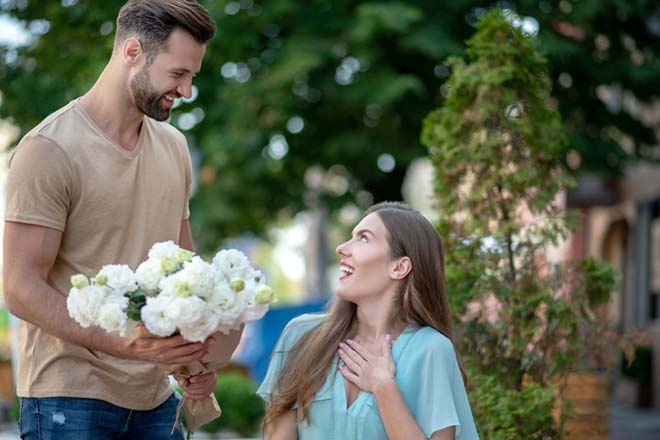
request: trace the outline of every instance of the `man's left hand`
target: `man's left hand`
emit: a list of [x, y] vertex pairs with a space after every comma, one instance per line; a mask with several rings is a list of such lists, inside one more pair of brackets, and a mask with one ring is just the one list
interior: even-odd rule
[[193, 376], [187, 379], [175, 376], [180, 387], [184, 388], [184, 397], [194, 400], [201, 400], [209, 396], [213, 391], [216, 385], [217, 380], [217, 376], [215, 372], [210, 372], [202, 375]]

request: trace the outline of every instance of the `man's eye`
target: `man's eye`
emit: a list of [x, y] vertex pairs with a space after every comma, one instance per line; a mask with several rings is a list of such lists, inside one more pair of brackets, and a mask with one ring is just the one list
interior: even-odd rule
[[181, 73], [175, 72], [174, 74], [173, 72], [173, 76], [176, 78], [179, 78], [183, 76], [183, 74]]

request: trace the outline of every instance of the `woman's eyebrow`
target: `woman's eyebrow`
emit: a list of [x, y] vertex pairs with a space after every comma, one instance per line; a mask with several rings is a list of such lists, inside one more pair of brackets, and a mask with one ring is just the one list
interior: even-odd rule
[[352, 235], [357, 236], [355, 235], [359, 235], [363, 233], [368, 233], [375, 237], [375, 235], [371, 230], [367, 229], [359, 229], [361, 230], [354, 231]]

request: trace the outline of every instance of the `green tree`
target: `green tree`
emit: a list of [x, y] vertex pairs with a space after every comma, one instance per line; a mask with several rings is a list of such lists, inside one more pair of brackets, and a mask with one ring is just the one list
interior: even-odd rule
[[[539, 22], [539, 42], [549, 54], [556, 105], [565, 119], [571, 149], [580, 153], [582, 169], [617, 172], [626, 160], [652, 155], [653, 133], [621, 107], [609, 109], [596, 95], [606, 93], [599, 85], [614, 85], [613, 90], [631, 91], [642, 102], [658, 98], [659, 53], [654, 45], [658, 35], [658, 7], [653, 0], [555, 1], [520, 0], [515, 2], [456, 0], [439, 5], [436, 0], [365, 1], [219, 0], [204, 2], [218, 22], [218, 34], [209, 45], [203, 67], [195, 82], [199, 92], [195, 100], [179, 106], [171, 120], [188, 135], [191, 146], [197, 151], [200, 168], [198, 190], [192, 204], [195, 240], [213, 248], [221, 239], [249, 229], [259, 234], [268, 223], [315, 204], [327, 205], [331, 213], [351, 202], [363, 207], [373, 200], [399, 199], [401, 183], [410, 160], [426, 154], [418, 141], [423, 116], [442, 103], [447, 87], [441, 87], [449, 72], [442, 62], [447, 56], [463, 54], [462, 41], [472, 33], [472, 25], [490, 6], [503, 5]], [[34, 41], [21, 48], [0, 47], [0, 118], [9, 118], [25, 132], [47, 114], [89, 89], [111, 52], [114, 18], [123, 1], [57, 0], [1, 0], [2, 11], [25, 24]]]
[[570, 219], [556, 200], [557, 193], [573, 183], [562, 166], [567, 143], [559, 113], [552, 108], [546, 58], [537, 49], [535, 39], [521, 31], [519, 17], [509, 11], [492, 10], [477, 23], [475, 33], [467, 42], [468, 61], [452, 56], [446, 61], [452, 72], [446, 83], [449, 93], [442, 107], [430, 114], [424, 122], [422, 141], [429, 149], [436, 176], [435, 192], [440, 219], [440, 229], [447, 242], [447, 284], [456, 318], [464, 324], [458, 342], [472, 385], [472, 401], [481, 435], [489, 439], [531, 439], [562, 438], [566, 407], [562, 408], [558, 419], [552, 416], [558, 404], [556, 387], [563, 382], [584, 347], [593, 347], [588, 341], [605, 329], [594, 320], [593, 307], [607, 300], [615, 282], [615, 274], [611, 268], [597, 261], [556, 264], [546, 256], [570, 231]]

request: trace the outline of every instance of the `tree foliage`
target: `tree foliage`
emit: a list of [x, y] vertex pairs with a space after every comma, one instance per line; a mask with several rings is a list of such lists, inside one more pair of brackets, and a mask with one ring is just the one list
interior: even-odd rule
[[[546, 59], [539, 51], [533, 38], [523, 32], [518, 25], [520, 18], [511, 12], [496, 9], [485, 15], [476, 26], [476, 32], [467, 42], [468, 61], [454, 56], [446, 60], [452, 71], [446, 83], [449, 92], [444, 104], [425, 119], [421, 142], [428, 147], [435, 172], [437, 209], [440, 215], [440, 230], [446, 241], [447, 288], [457, 320], [464, 323], [457, 343], [472, 381], [474, 410], [481, 436], [491, 439], [531, 439], [562, 438], [567, 407], [559, 408], [557, 391], [584, 350], [592, 349], [605, 329], [595, 316], [592, 308], [607, 301], [616, 281], [616, 274], [605, 263], [589, 260], [584, 263], [558, 263], [549, 257], [559, 242], [568, 236], [571, 222], [556, 196], [573, 183], [562, 164], [567, 142], [559, 113], [552, 107]], [[553, 411], [558, 409], [560, 417], [553, 417]]]
[[[198, 243], [215, 247], [220, 239], [249, 229], [259, 234], [267, 223], [321, 202], [333, 211], [352, 202], [360, 207], [381, 199], [401, 199], [400, 185], [410, 160], [426, 154], [418, 141], [423, 116], [442, 103], [447, 89], [442, 86], [450, 70], [442, 62], [448, 55], [464, 55], [462, 42], [472, 31], [471, 25], [494, 4], [515, 9], [523, 16], [535, 17], [539, 24], [538, 42], [545, 50], [551, 62], [550, 83], [557, 101], [551, 101], [564, 117], [571, 149], [580, 153], [582, 169], [617, 172], [626, 160], [652, 154], [653, 133], [613, 100], [606, 104], [597, 96], [610, 93], [598, 85], [613, 85], [612, 91], [626, 90], [644, 102], [658, 97], [660, 64], [657, 48], [659, 9], [653, 0], [630, 2], [618, 0], [549, 1], [521, 0], [516, 2], [457, 0], [440, 4], [434, 0], [368, 1], [218, 0], [202, 2], [218, 22], [218, 33], [208, 47], [203, 67], [195, 82], [199, 92], [195, 100], [180, 105], [171, 120], [186, 133], [199, 161], [198, 190], [193, 200], [193, 227]], [[35, 37], [26, 47], [0, 47], [0, 90], [2, 97], [0, 118], [9, 118], [24, 132], [49, 113], [87, 90], [101, 71], [111, 51], [114, 19], [123, 0], [2, 0], [1, 10], [24, 23]]]

